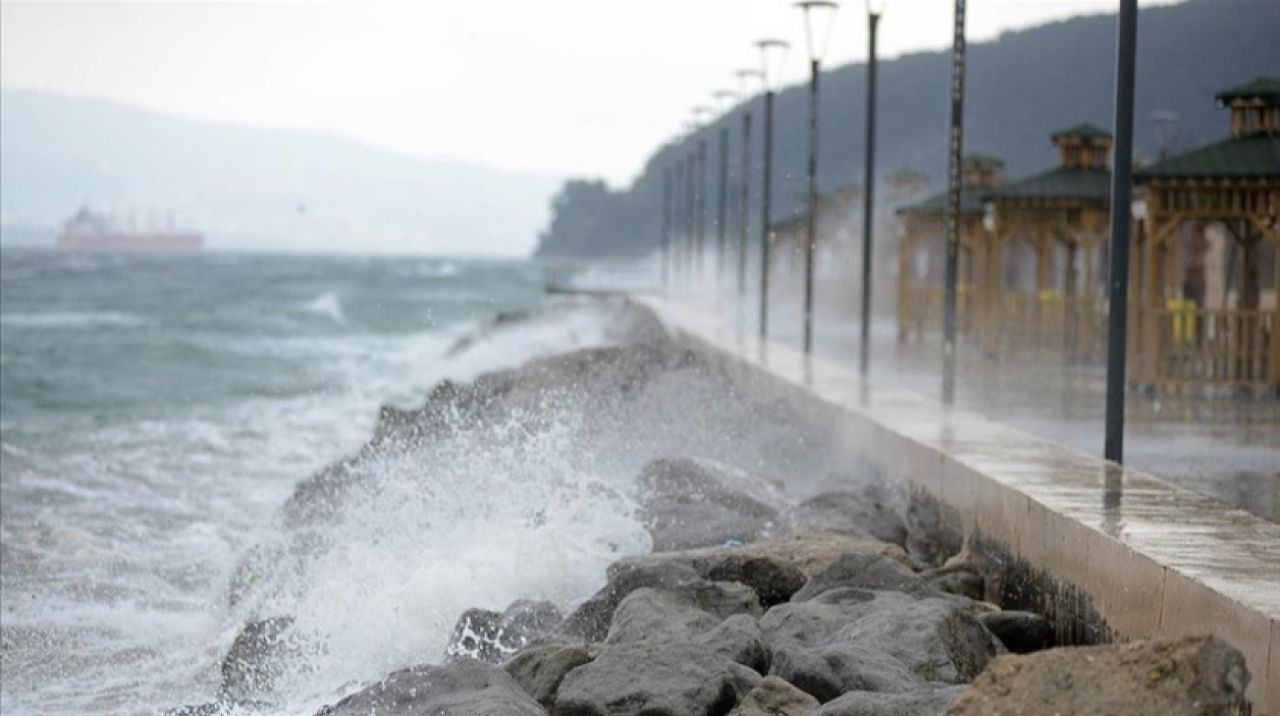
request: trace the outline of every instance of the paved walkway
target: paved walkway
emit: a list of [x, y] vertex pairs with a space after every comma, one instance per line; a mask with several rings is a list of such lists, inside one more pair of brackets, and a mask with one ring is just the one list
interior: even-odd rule
[[[1280, 400], [1262, 398], [1240, 399], [1153, 398], [1130, 393], [1127, 399], [1126, 463], [1265, 518], [1280, 523]], [[975, 351], [962, 350], [957, 376], [957, 405], [1090, 454], [1101, 455], [1104, 442], [1105, 369], [1097, 365], [1086, 366], [1047, 359], [991, 361]], [[873, 322], [871, 384], [908, 389], [930, 399], [940, 395], [940, 347], [937, 341], [924, 344], [899, 344], [893, 319]], [[815, 353], [825, 358], [856, 368], [859, 331], [856, 321], [834, 319], [820, 312], [815, 323]], [[793, 347], [801, 346], [801, 311], [795, 304], [770, 305], [770, 338]], [[712, 302], [684, 298], [719, 316], [728, 326], [746, 326], [749, 333], [758, 325], [755, 303], [746, 317], [732, 300], [713, 308]]]

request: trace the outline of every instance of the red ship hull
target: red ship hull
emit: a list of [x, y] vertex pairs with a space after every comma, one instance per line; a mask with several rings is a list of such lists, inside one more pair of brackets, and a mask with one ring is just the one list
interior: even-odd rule
[[76, 251], [164, 253], [188, 253], [201, 251], [204, 244], [204, 236], [197, 233], [177, 233], [165, 232], [143, 233], [109, 233], [103, 234], [73, 233], [64, 232], [57, 237], [56, 245], [59, 250]]

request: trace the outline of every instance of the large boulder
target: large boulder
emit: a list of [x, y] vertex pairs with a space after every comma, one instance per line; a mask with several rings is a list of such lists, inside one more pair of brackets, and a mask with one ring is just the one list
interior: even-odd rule
[[747, 694], [728, 716], [814, 716], [817, 712], [820, 703], [812, 696], [798, 689], [785, 681], [774, 676], [767, 676]]
[[846, 588], [916, 592], [929, 592], [933, 591], [918, 574], [900, 562], [872, 553], [848, 553], [843, 555], [821, 572], [812, 576], [803, 588], [792, 595], [792, 601], [805, 601], [833, 589]]
[[822, 532], [840, 534], [860, 538], [873, 539], [903, 546], [907, 540], [908, 532], [906, 524], [890, 505], [871, 496], [847, 491], [838, 491], [819, 494], [785, 511], [778, 520], [782, 532], [786, 534], [799, 535]]
[[[731, 562], [761, 558], [796, 568], [806, 579], [822, 571], [848, 552], [880, 555], [909, 567], [911, 561], [902, 548], [888, 543], [827, 533], [772, 540], [766, 540], [728, 547], [721, 546], [637, 555], [620, 559], [608, 568], [610, 575], [639, 567], [651, 567], [661, 563], [674, 562], [690, 566], [704, 578], [713, 579], [713, 572], [722, 574], [735, 568]], [[735, 579], [747, 583], [751, 583], [743, 579]]]
[[701, 644], [734, 661], [758, 670], [767, 669], [769, 653], [756, 619], [762, 613], [755, 595], [749, 588], [737, 583], [700, 582], [667, 589], [644, 588], [633, 591], [617, 608], [605, 644], [648, 642]]
[[998, 716], [1039, 713], [1071, 714], [1114, 714], [1164, 716], [1187, 716], [1234, 715], [1240, 711], [1249, 677], [1242, 655], [1236, 649], [1212, 637], [1190, 637], [1177, 640], [1144, 641], [1113, 645], [1051, 649], [1027, 655], [1007, 655], [994, 660], [961, 696], [949, 713], [955, 716]]
[[666, 551], [755, 541], [769, 535], [778, 514], [778, 504], [785, 504], [785, 498], [776, 487], [723, 464], [689, 458], [663, 458], [646, 463], [637, 480], [641, 508], [640, 516], [653, 537], [653, 550]]
[[545, 716], [545, 710], [502, 669], [472, 659], [439, 666], [418, 666], [394, 672], [381, 681], [320, 710], [316, 716], [367, 716], [375, 713], [379, 716]]
[[611, 573], [605, 586], [578, 606], [557, 629], [562, 636], [592, 642], [603, 641], [608, 634], [616, 608], [627, 595], [639, 588], [670, 588], [685, 584], [705, 581], [691, 566], [677, 562], [657, 562]]
[[758, 673], [721, 655], [704, 645], [672, 643], [639, 642], [607, 646], [595, 660], [570, 672], [560, 684], [553, 712], [557, 716], [686, 716], [690, 714], [727, 714], [762, 680]]
[[848, 691], [904, 692], [921, 690], [935, 684], [963, 684], [976, 675], [999, 650], [998, 644], [970, 612], [968, 601], [955, 597], [929, 597], [889, 591], [876, 592], [860, 589], [843, 588], [828, 590], [809, 600], [779, 605], [769, 610], [759, 622], [772, 651], [770, 674], [781, 677], [826, 703]]
[[903, 693], [890, 693], [859, 691], [849, 692], [823, 705], [818, 716], [942, 716], [957, 699], [966, 687], [957, 685], [933, 688]]
[[730, 616], [743, 614], [760, 617], [761, 610], [757, 597], [749, 588], [737, 583], [699, 581], [664, 589], [642, 588], [632, 592], [617, 606], [606, 640], [608, 644], [624, 643], [648, 640], [685, 640], [693, 636], [713, 629]]
[[592, 661], [599, 653], [600, 645], [572, 644], [547, 644], [523, 650], [504, 665], [504, 670], [531, 696], [548, 710], [553, 707], [558, 689], [565, 676], [571, 671]]

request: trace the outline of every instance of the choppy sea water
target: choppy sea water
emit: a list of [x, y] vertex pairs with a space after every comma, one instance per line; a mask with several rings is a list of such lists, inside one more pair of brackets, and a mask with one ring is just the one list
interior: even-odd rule
[[[371, 435], [380, 403], [416, 405], [441, 378], [465, 379], [538, 356], [601, 342], [604, 328], [588, 316], [534, 325], [450, 357], [448, 347], [497, 312], [531, 308], [543, 301], [543, 270], [534, 263], [429, 259], [223, 255], [156, 257], [5, 250], [0, 277], [0, 709], [4, 713], [147, 713], [210, 700], [218, 685], [217, 665], [247, 615], [227, 604], [228, 579], [248, 549], [281, 539], [276, 511], [299, 480], [359, 448]], [[595, 587], [609, 556], [587, 555], [596, 536], [611, 549], [643, 549], [643, 531], [626, 516], [559, 496], [560, 514], [544, 518], [535, 534], [503, 514], [458, 519], [469, 500], [463, 492], [422, 494], [406, 479], [334, 527], [334, 541], [348, 546], [327, 551], [299, 583], [274, 597], [314, 636], [302, 668], [284, 676], [282, 713], [309, 713], [351, 684], [406, 664], [437, 659], [455, 615], [469, 606], [525, 595], [568, 599]], [[459, 448], [447, 461], [399, 465], [402, 471], [445, 470], [457, 484], [483, 481], [488, 492], [519, 495], [521, 504], [548, 500], [545, 473], [558, 473], [555, 430], [531, 440], [509, 441], [493, 450]]]

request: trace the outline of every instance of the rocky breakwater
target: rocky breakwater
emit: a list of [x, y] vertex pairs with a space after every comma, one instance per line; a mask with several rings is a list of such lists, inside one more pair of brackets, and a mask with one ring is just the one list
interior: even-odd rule
[[563, 601], [528, 593], [501, 609], [463, 609], [443, 650], [420, 656], [358, 691], [333, 683], [345, 695], [319, 710], [320, 716], [553, 714], [557, 716], [636, 715], [810, 715], [984, 713], [1226, 714], [1238, 711], [1247, 677], [1239, 653], [1214, 641], [1055, 649], [1050, 624], [1038, 614], [1003, 610], [986, 601], [985, 576], [961, 554], [950, 554], [929, 513], [840, 454], [836, 416], [804, 410], [766, 385], [749, 385], [713, 360], [682, 348], [643, 310], [614, 306], [626, 336], [615, 345], [579, 350], [460, 383], [442, 382], [420, 410], [384, 410], [377, 434], [361, 453], [302, 483], [281, 513], [288, 539], [249, 554], [231, 589], [231, 600], [251, 614], [222, 666], [222, 700], [197, 711], [212, 713], [223, 706], [278, 711], [272, 682], [307, 654], [292, 637], [293, 615], [264, 612], [278, 604], [272, 574], [302, 573], [331, 540], [324, 526], [387, 471], [367, 469], [385, 457], [445, 452], [453, 436], [519, 420], [522, 430], [536, 431], [555, 419], [551, 405], [570, 405], [581, 428], [574, 441], [593, 468], [633, 466], [626, 484], [588, 486], [603, 504], [625, 504], [648, 534], [649, 552], [620, 548], [595, 594]]
[[[1037, 614], [1003, 611], [971, 594], [983, 579], [961, 560], [929, 569], [908, 551], [907, 544], [930, 539], [910, 526], [868, 492], [825, 493], [793, 506], [773, 487], [723, 465], [692, 459], [661, 459], [641, 471], [642, 510], [655, 542], [668, 550], [621, 559], [608, 568], [606, 585], [561, 618], [552, 605], [520, 601], [503, 611], [470, 610], [460, 618], [442, 664], [405, 669], [320, 711], [325, 716], [356, 716], [360, 714], [551, 714], [562, 716], [730, 714], [740, 716], [963, 714], [1238, 714], [1247, 677], [1240, 654], [1213, 639], [1054, 649], [1049, 624]], [[832, 531], [809, 532], [806, 524], [818, 524]]]

